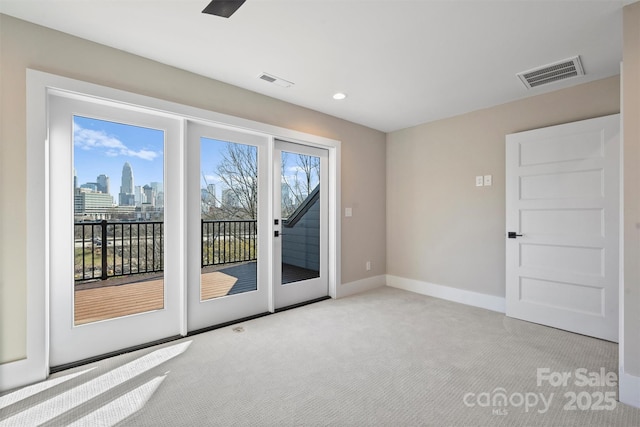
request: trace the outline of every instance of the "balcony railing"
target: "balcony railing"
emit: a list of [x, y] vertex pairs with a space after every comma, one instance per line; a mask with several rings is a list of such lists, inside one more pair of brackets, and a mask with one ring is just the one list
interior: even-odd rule
[[[162, 272], [164, 268], [164, 226], [162, 221], [133, 222], [104, 220], [95, 222], [78, 222], [74, 224], [74, 262], [75, 266], [74, 277], [76, 282], [98, 279], [105, 280], [111, 277], [125, 276], [146, 273]], [[201, 230], [201, 267], [256, 260], [256, 220], [224, 221], [215, 221], [203, 220]]]
[[202, 220], [201, 229], [201, 265], [202, 267], [256, 260], [257, 222], [253, 220], [219, 221], [215, 220]]
[[163, 221], [142, 222], [109, 221], [103, 220], [95, 222], [83, 222], [75, 223], [74, 232], [74, 262], [75, 266], [74, 277], [76, 281], [81, 281], [93, 279], [105, 279], [113, 277], [162, 271], [164, 266], [163, 251]]

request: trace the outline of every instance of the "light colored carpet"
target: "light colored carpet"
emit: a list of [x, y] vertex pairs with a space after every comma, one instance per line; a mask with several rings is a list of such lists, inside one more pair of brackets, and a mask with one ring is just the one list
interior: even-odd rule
[[[31, 420], [48, 426], [69, 425], [176, 426], [284, 425], [404, 426], [426, 425], [443, 426], [512, 426], [516, 425], [567, 426], [640, 426], [640, 411], [616, 402], [613, 410], [595, 408], [610, 406], [611, 401], [596, 402], [606, 392], [618, 394], [615, 386], [576, 386], [576, 369], [617, 373], [617, 348], [615, 344], [508, 318], [496, 313], [386, 287], [338, 300], [328, 300], [91, 364], [55, 374], [49, 381], [65, 381], [60, 383], [43, 384], [29, 396], [29, 388], [0, 397], [0, 425]], [[537, 369], [549, 368], [549, 373], [571, 373], [566, 385], [552, 386], [546, 381], [537, 385]], [[565, 409], [573, 392], [580, 397], [573, 410]], [[502, 392], [509, 398], [504, 406], [498, 398]]]

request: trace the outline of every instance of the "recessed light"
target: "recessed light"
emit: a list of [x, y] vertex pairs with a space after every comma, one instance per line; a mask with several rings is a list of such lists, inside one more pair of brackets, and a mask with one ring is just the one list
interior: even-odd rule
[[333, 95], [333, 99], [338, 100], [342, 100], [346, 98], [348, 96], [344, 93], [342, 93], [340, 92]]

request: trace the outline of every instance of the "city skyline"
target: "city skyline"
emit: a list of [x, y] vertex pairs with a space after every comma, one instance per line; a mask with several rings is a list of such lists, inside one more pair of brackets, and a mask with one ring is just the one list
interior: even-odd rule
[[[163, 206], [162, 201], [164, 198], [163, 190], [165, 185], [161, 182], [155, 181], [136, 186], [132, 175], [130, 180], [131, 186], [121, 186], [120, 190], [117, 194], [119, 199], [127, 198], [127, 202], [123, 204], [123, 201], [114, 198], [110, 189], [110, 178], [104, 174], [99, 175], [95, 182], [80, 183], [76, 178], [74, 169], [74, 188], [86, 191], [79, 191], [85, 194], [87, 189], [91, 193], [99, 193], [109, 195], [113, 201], [113, 206], [138, 206], [142, 203], [155, 203], [155, 206]], [[126, 169], [128, 173], [133, 174], [131, 167], [127, 161], [123, 167], [123, 181], [127, 181], [124, 177]], [[151, 196], [154, 200], [149, 202]], [[76, 190], [75, 194], [79, 194]], [[130, 200], [127, 196], [131, 196]]]
[[[125, 163], [130, 163], [135, 187], [142, 187], [156, 182], [164, 185], [164, 130], [149, 128], [75, 115], [73, 124], [74, 168], [78, 187], [88, 183], [97, 183], [99, 176], [103, 175], [108, 178], [110, 194], [113, 198], [115, 204], [119, 205], [122, 182], [122, 173]], [[207, 184], [214, 184], [216, 189], [216, 199], [221, 200], [223, 191], [227, 188], [217, 174], [217, 168], [223, 158], [227, 142], [210, 138], [202, 137], [200, 147], [201, 166], [200, 177], [200, 189], [207, 188]], [[301, 171], [295, 163], [285, 167], [285, 173], [289, 179], [301, 178]]]
[[95, 183], [99, 175], [106, 175], [109, 179], [110, 189], [109, 193], [118, 205], [123, 166], [127, 161], [130, 165], [134, 176], [135, 186], [149, 185], [153, 182], [164, 183], [164, 131], [80, 116], [74, 116], [74, 166], [78, 186], [88, 183]]

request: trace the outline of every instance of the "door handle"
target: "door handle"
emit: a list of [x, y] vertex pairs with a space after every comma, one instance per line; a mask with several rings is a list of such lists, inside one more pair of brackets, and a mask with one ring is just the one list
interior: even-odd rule
[[275, 231], [274, 232], [274, 237], [278, 237], [280, 236], [280, 232], [277, 230]]
[[508, 232], [508, 238], [513, 239], [515, 239], [517, 237], [521, 237], [524, 235], [520, 234], [515, 233], [517, 232], [510, 232], [512, 231]]

